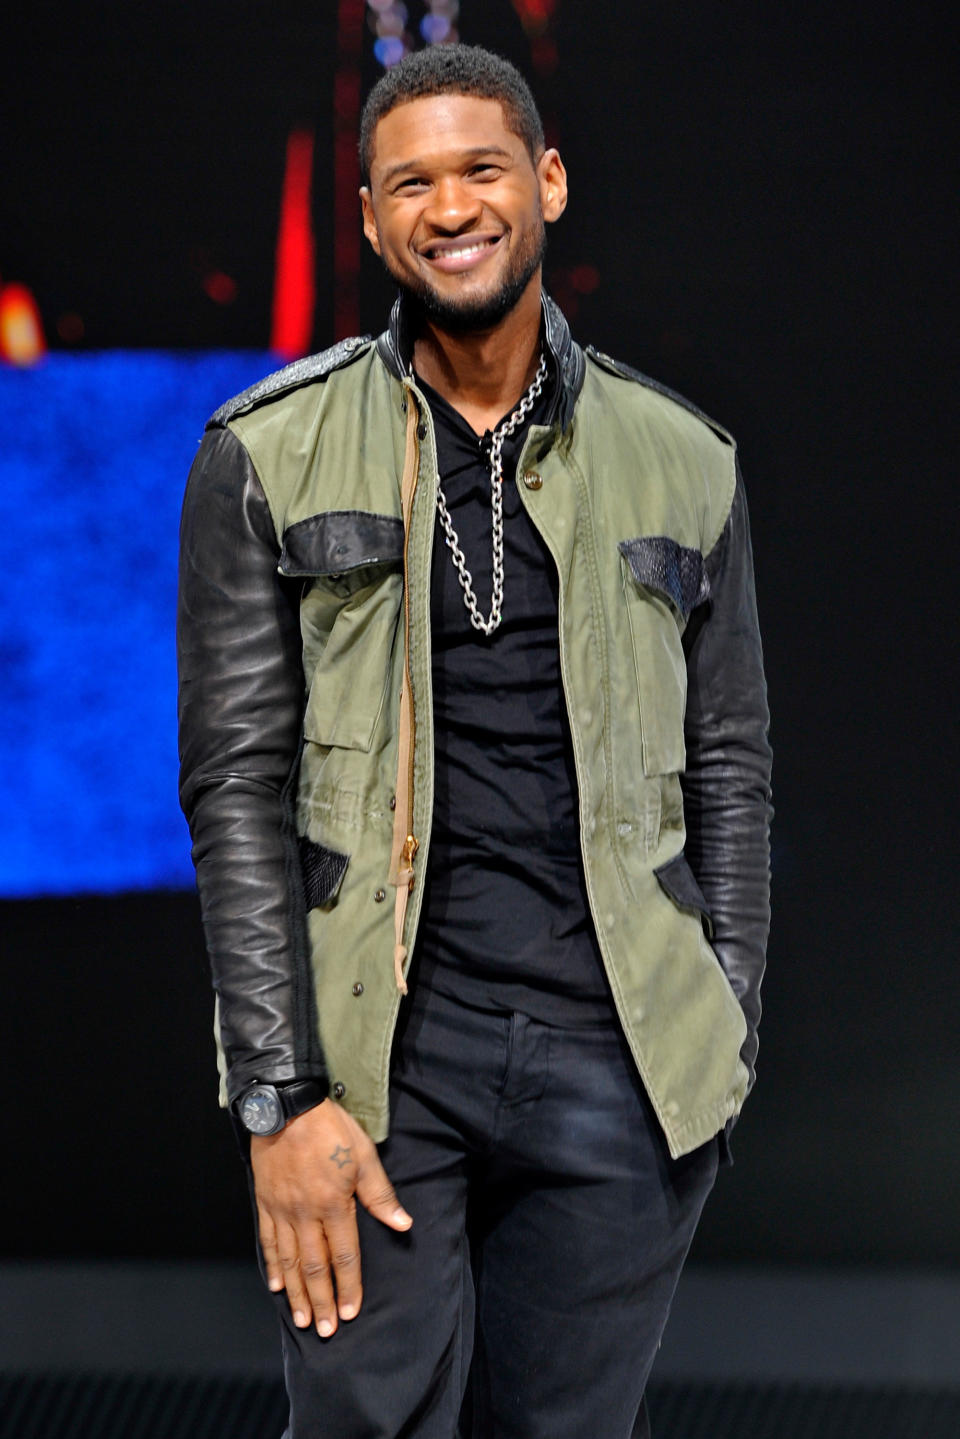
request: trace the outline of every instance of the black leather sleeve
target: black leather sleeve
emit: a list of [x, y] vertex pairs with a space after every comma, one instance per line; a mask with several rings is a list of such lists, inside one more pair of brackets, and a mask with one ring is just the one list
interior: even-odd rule
[[291, 804], [297, 769], [302, 726], [303, 686], [298, 610], [299, 584], [282, 580], [277, 573], [279, 549], [263, 488], [244, 447], [229, 429], [211, 429], [204, 438], [189, 477], [182, 514], [178, 617], [180, 797], [191, 831], [206, 942], [216, 992], [230, 1103], [254, 1079], [274, 1083], [326, 1075], [318, 1048], [307, 959], [305, 915]]
[[769, 849], [771, 752], [767, 736], [769, 717], [756, 605], [749, 520], [739, 467], [733, 504], [721, 537], [706, 559], [711, 598], [693, 612], [684, 637], [688, 672], [686, 728], [687, 765], [683, 783], [687, 832], [686, 856], [703, 892], [713, 924], [712, 944], [744, 1012], [748, 1031], [741, 1055], [754, 1085], [761, 986], [770, 918]]

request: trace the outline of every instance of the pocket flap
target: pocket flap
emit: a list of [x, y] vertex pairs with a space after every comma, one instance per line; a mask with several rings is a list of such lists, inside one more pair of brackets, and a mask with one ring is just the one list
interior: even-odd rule
[[708, 598], [710, 591], [709, 580], [701, 552], [697, 549], [681, 545], [670, 537], [661, 536], [641, 537], [620, 542], [618, 548], [625, 558], [637, 583], [657, 592], [670, 601], [685, 621], [693, 609]]
[[315, 515], [291, 525], [284, 532], [279, 568], [281, 574], [290, 577], [339, 574], [369, 564], [403, 562], [403, 521], [398, 517], [359, 511], [332, 511]]
[[300, 837], [299, 845], [305, 904], [307, 910], [329, 902], [338, 892], [349, 863], [349, 856], [320, 845], [305, 837]]
[[706, 900], [682, 850], [672, 859], [654, 870], [654, 874], [663, 890], [678, 907], [696, 914], [701, 920], [708, 938], [713, 937], [713, 925]]

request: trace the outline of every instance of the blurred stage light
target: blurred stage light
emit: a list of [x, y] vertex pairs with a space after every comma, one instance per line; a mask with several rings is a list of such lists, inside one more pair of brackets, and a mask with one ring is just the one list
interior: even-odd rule
[[381, 12], [375, 20], [375, 32], [380, 38], [403, 37], [408, 15], [406, 8], [403, 4], [392, 4], [389, 8]]
[[378, 38], [373, 46], [375, 57], [385, 69], [391, 68], [399, 62], [408, 51], [401, 37], [391, 36]]
[[237, 284], [233, 278], [222, 271], [216, 270], [206, 273], [203, 279], [203, 288], [208, 297], [216, 303], [222, 305], [228, 305], [235, 301], [237, 294]]
[[312, 338], [315, 302], [315, 250], [312, 215], [312, 177], [314, 138], [313, 132], [299, 129], [291, 132], [288, 139], [278, 232], [270, 348], [277, 354], [289, 360], [309, 353]]
[[85, 325], [81, 316], [77, 312], [69, 311], [62, 314], [58, 317], [56, 328], [59, 338], [67, 345], [80, 343], [85, 337]]
[[46, 354], [46, 345], [40, 313], [32, 294], [26, 286], [18, 283], [12, 283], [0, 286], [0, 359], [15, 365], [26, 366], [34, 364]]
[[546, 28], [550, 21], [556, 8], [556, 0], [512, 0], [513, 7], [521, 20], [525, 30], [529, 33], [536, 33]]
[[385, 70], [397, 64], [412, 47], [411, 37], [407, 31], [408, 9], [400, 0], [367, 0], [369, 29], [377, 36], [373, 48], [375, 58]]

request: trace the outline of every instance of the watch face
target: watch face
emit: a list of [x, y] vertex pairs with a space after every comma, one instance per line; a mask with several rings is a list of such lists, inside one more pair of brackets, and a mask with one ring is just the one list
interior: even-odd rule
[[273, 1133], [281, 1127], [283, 1118], [281, 1107], [275, 1090], [268, 1086], [259, 1086], [250, 1090], [244, 1097], [240, 1105], [240, 1118], [246, 1129], [255, 1135], [265, 1135]]

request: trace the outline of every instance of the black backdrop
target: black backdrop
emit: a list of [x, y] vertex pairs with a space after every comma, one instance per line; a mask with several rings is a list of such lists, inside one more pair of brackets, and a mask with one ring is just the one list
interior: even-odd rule
[[[557, 0], [558, 70], [535, 86], [571, 172], [571, 208], [551, 239], [547, 281], [566, 294], [574, 267], [595, 266], [597, 289], [576, 299], [575, 332], [686, 393], [738, 434], [748, 485], [775, 728], [774, 919], [757, 1090], [736, 1133], [736, 1165], [721, 1181], [696, 1243], [700, 1260], [954, 1263], [960, 1251], [957, 1039], [960, 987], [952, 922], [958, 689], [952, 610], [955, 561], [956, 159], [949, 67], [955, 43], [944, 14], [898, 6]], [[40, 7], [7, 24], [0, 273], [34, 288], [51, 335], [65, 310], [83, 314], [86, 346], [264, 347], [267, 342], [274, 239], [285, 137], [294, 122], [317, 125], [318, 348], [331, 341], [331, 101], [337, 7], [294, 0]], [[210, 1011], [194, 897], [147, 894], [0, 905], [6, 997], [4, 1153], [11, 1164], [3, 1245], [7, 1255], [225, 1256], [249, 1249], [245, 1196], [228, 1126], [216, 1109]], [[462, 0], [461, 36], [502, 50], [529, 72], [529, 45], [509, 0]], [[390, 295], [374, 262], [365, 259], [362, 329], [379, 329]], [[238, 279], [237, 303], [218, 307], [202, 292], [201, 272], [212, 264]]]

